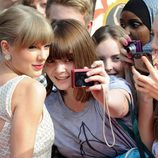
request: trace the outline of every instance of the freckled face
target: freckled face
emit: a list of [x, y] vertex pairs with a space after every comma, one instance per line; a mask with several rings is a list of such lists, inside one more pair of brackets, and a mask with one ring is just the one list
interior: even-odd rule
[[105, 67], [106, 72], [110, 75], [115, 75], [120, 77], [124, 77], [124, 73], [123, 64], [120, 60], [120, 47], [119, 43], [115, 40], [111, 38], [109, 38], [103, 41], [98, 45], [96, 49], [97, 55], [101, 60], [103, 60]]

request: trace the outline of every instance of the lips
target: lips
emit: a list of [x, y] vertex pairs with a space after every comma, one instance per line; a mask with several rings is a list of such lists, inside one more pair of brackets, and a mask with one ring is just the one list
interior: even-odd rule
[[58, 80], [65, 80], [69, 78], [69, 76], [65, 77], [54, 77]]
[[38, 64], [40, 65], [34, 65], [32, 66], [36, 69], [34, 70], [42, 70], [44, 65], [42, 64]]

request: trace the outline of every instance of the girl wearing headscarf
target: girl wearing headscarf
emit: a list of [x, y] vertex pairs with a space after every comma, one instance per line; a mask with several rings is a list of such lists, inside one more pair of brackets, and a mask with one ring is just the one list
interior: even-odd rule
[[158, 1], [156, 0], [148, 1], [150, 0], [129, 0], [124, 7], [121, 13], [120, 18], [120, 25], [125, 29], [126, 29], [130, 36], [132, 40], [140, 40], [142, 44], [144, 49], [149, 50], [151, 50], [150, 44], [153, 37], [151, 30], [151, 26], [153, 22], [155, 16], [158, 9]]

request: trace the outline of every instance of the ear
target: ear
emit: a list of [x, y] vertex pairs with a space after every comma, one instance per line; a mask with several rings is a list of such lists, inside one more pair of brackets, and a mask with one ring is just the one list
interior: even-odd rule
[[2, 53], [5, 54], [10, 54], [10, 50], [9, 52], [10, 48], [10, 44], [5, 40], [3, 40], [0, 42]]
[[89, 32], [90, 33], [92, 29], [93, 23], [93, 21], [90, 21], [87, 26], [87, 28]]

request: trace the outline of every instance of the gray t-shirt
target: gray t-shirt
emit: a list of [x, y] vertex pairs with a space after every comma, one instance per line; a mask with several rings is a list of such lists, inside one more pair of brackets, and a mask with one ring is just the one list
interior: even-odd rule
[[[116, 140], [116, 144], [111, 148], [107, 146], [104, 140], [103, 135], [103, 108], [97, 101], [92, 99], [86, 103], [86, 106], [82, 112], [74, 112], [69, 109], [64, 103], [59, 91], [53, 92], [47, 97], [46, 101], [46, 105], [49, 112], [53, 120], [55, 131], [55, 144], [62, 155], [66, 156], [68, 158], [88, 158], [92, 157], [97, 158], [112, 158], [119, 154], [121, 154], [133, 147], [135, 147], [135, 143], [129, 136], [122, 128], [115, 119], [112, 119], [112, 123]], [[128, 84], [123, 79], [119, 79], [115, 77], [111, 77], [110, 82], [110, 89], [116, 88], [119, 89], [123, 89], [127, 91], [127, 92], [131, 94], [131, 91]], [[108, 118], [105, 113], [105, 134], [109, 143], [112, 144], [112, 137]], [[130, 111], [127, 116], [122, 119], [130, 128], [132, 128]]]

